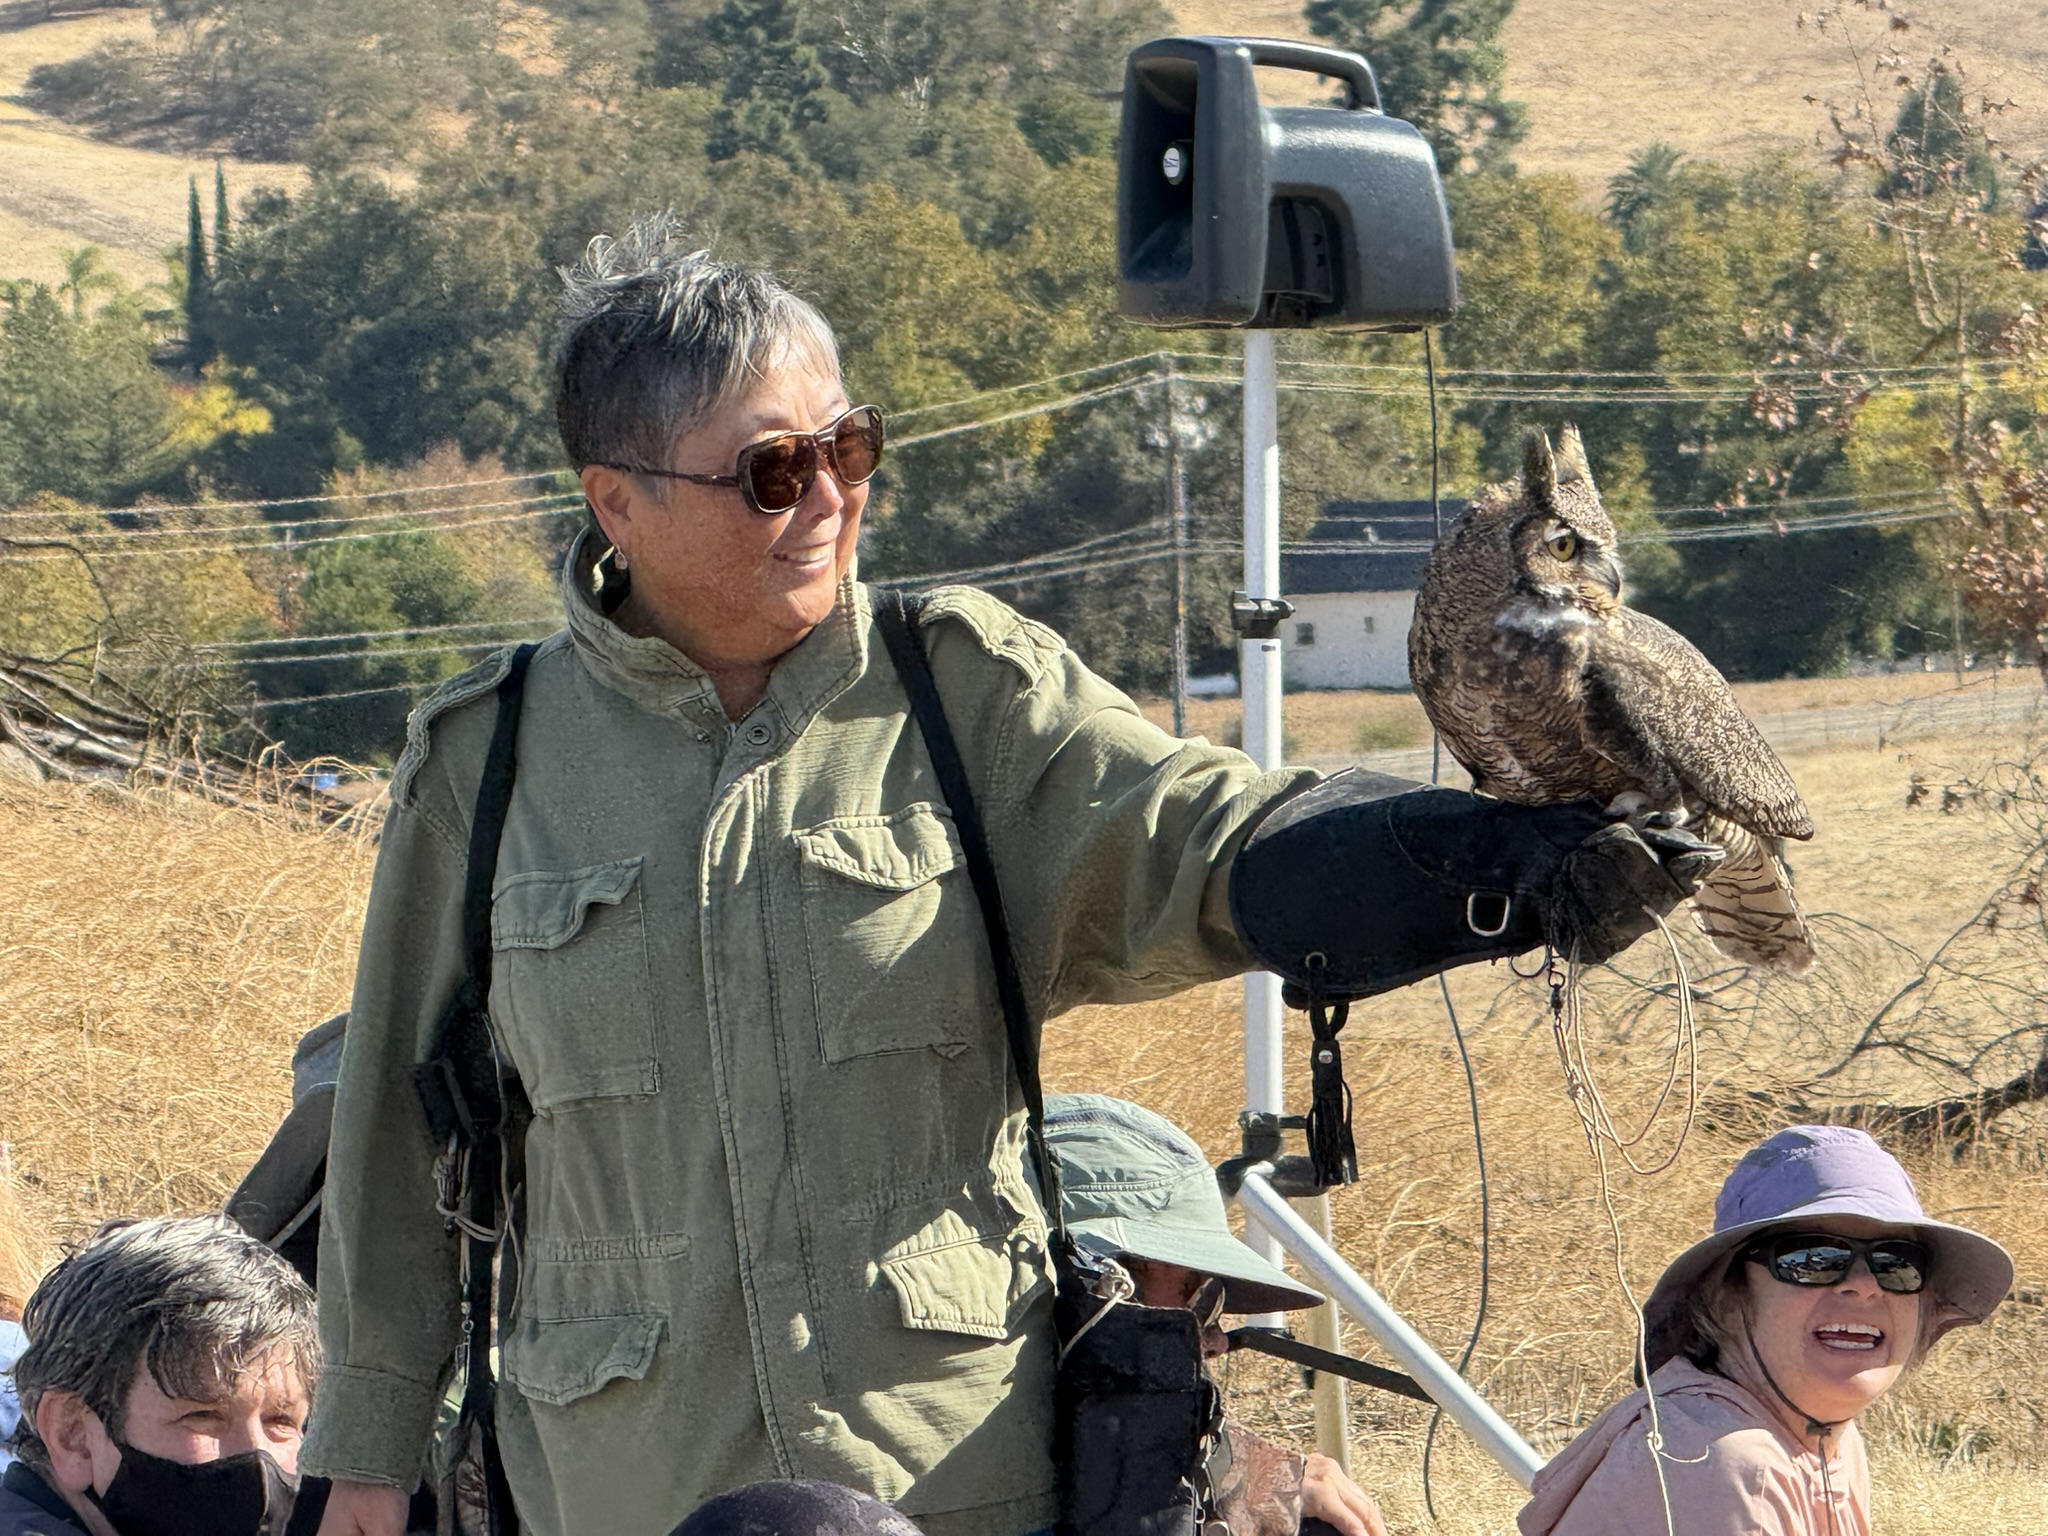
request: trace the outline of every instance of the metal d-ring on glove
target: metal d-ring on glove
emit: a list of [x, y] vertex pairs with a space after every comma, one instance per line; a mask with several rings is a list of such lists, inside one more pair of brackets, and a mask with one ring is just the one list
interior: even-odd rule
[[1510, 957], [1545, 945], [1595, 964], [1623, 951], [1695, 890], [1724, 853], [1681, 829], [1615, 821], [1593, 803], [1532, 808], [1354, 769], [1315, 785], [1273, 809], [1247, 838], [1231, 871], [1230, 908], [1237, 931], [1257, 963], [1281, 976], [1288, 1003], [1309, 1009], [1315, 1034], [1310, 1141], [1320, 1180], [1343, 1183], [1355, 1174], [1337, 1034], [1344, 1025], [1344, 1005], [1472, 962]]

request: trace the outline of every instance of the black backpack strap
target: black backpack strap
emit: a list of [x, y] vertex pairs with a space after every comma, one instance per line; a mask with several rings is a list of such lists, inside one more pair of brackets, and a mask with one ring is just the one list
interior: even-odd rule
[[500, 844], [509, 811], [516, 768], [516, 741], [526, 673], [538, 644], [518, 646], [497, 689], [497, 713], [480, 780], [467, 855], [463, 901], [464, 975], [443, 1015], [429, 1059], [413, 1070], [415, 1083], [435, 1144], [467, 1148], [504, 1124], [508, 1107], [502, 1090], [500, 1065], [489, 1025], [488, 1006], [491, 954], [490, 909]]
[[1027, 1105], [1030, 1149], [1041, 1180], [1047, 1218], [1059, 1248], [1067, 1247], [1057, 1163], [1045, 1141], [1045, 1108], [1039, 1068], [1039, 1038], [1031, 1017], [985, 829], [931, 669], [919, 624], [924, 600], [893, 589], [873, 589], [876, 621], [908, 697], [942, 792], [958, 831], [990, 948], [1010, 1053]]
[[493, 1262], [514, 1214], [499, 1203], [508, 1170], [519, 1170], [525, 1121], [530, 1117], [516, 1074], [498, 1052], [487, 1012], [491, 969], [491, 897], [516, 774], [516, 744], [525, 677], [537, 643], [518, 646], [497, 689], [497, 712], [473, 812], [463, 897], [463, 939], [467, 969], [442, 1018], [432, 1056], [414, 1070], [414, 1082], [436, 1145], [445, 1149], [439, 1163], [439, 1208], [464, 1243], [459, 1364], [464, 1381], [457, 1432], [473, 1431], [478, 1438], [487, 1494], [490, 1536], [509, 1536], [518, 1529], [495, 1433], [493, 1406], [495, 1384], [491, 1361]]

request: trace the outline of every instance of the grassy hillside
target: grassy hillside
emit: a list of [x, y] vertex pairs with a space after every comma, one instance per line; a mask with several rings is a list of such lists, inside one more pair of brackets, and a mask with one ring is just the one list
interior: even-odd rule
[[[1801, 13], [1819, 8], [1808, 0], [1518, 0], [1503, 37], [1508, 60], [1506, 94], [1527, 104], [1532, 127], [1516, 158], [1525, 169], [1562, 171], [1597, 185], [1623, 166], [1632, 150], [1659, 138], [1698, 156], [1740, 158], [1764, 148], [1809, 146], [1827, 118], [1806, 96], [1851, 106], [1859, 90], [1859, 66], [1840, 34], [1799, 27]], [[1908, 55], [1924, 57], [1942, 42], [1953, 43], [1969, 69], [1970, 94], [2020, 102], [2005, 118], [2003, 133], [2013, 148], [2048, 154], [2048, 5], [2039, 0], [1936, 0], [1926, 5], [1893, 5], [1892, 14], [1910, 18], [1915, 29], [1897, 42]], [[1171, 8], [1190, 32], [1307, 36], [1298, 6], [1279, 0], [1182, 0]], [[1866, 43], [1878, 33], [1873, 23], [1851, 33]]]
[[[0, 278], [26, 277], [55, 284], [63, 275], [62, 252], [89, 244], [102, 247], [110, 267], [133, 284], [163, 281], [162, 251], [185, 237], [188, 179], [196, 175], [209, 187], [214, 163], [96, 139], [24, 105], [18, 98], [32, 68], [82, 55], [100, 42], [119, 37], [146, 39], [152, 35], [147, 10], [115, 10], [71, 16], [38, 0], [0, 4]], [[229, 185], [243, 192], [258, 184], [296, 181], [296, 168], [248, 165], [228, 160]]]
[[[1564, 171], [1598, 187], [1639, 145], [1661, 138], [1701, 156], [1739, 157], [1763, 148], [1810, 146], [1825, 117], [1806, 97], [1850, 103], [1858, 88], [1857, 63], [1839, 36], [1800, 28], [1798, 0], [1520, 0], [1506, 31], [1509, 94], [1529, 105], [1532, 130], [1517, 159], [1528, 169]], [[62, 250], [91, 242], [107, 249], [114, 268], [135, 282], [161, 278], [160, 250], [183, 237], [186, 178], [210, 174], [211, 162], [98, 141], [15, 100], [34, 65], [78, 56], [106, 37], [150, 35], [145, 9], [67, 15], [37, 0], [0, 2], [0, 276], [60, 277]], [[2004, 134], [2015, 147], [2048, 154], [2048, 4], [2041, 0], [1945, 0], [1914, 11], [1913, 43], [1953, 42], [1970, 67], [1971, 92], [2020, 103], [2004, 120]], [[1172, 8], [1186, 31], [1306, 36], [1298, 7], [1281, 0], [1183, 0]], [[231, 164], [230, 180], [238, 189], [296, 178], [292, 167]]]

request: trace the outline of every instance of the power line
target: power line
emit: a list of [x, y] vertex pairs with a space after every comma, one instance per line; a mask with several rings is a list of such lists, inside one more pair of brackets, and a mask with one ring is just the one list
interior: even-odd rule
[[1960, 515], [1946, 508], [1873, 515], [1861, 514], [1779, 521], [1755, 521], [1718, 528], [1710, 527], [1623, 538], [1623, 544], [1645, 542], [1676, 543], [1745, 538], [1800, 533], [1886, 527], [1948, 519]]
[[[388, 529], [372, 532], [317, 536], [293, 540], [289, 547], [249, 541], [189, 545], [177, 548], [153, 548], [118, 552], [121, 559], [174, 558], [235, 553], [245, 551], [284, 555], [311, 547], [401, 537], [409, 532], [452, 533], [485, 526], [578, 514], [582, 510], [580, 500], [576, 506], [561, 506], [437, 524], [428, 529]], [[85, 557], [86, 551], [40, 549], [0, 556], [0, 564], [23, 563]], [[102, 557], [108, 557], [108, 551], [94, 551]]]
[[[205, 538], [210, 548], [263, 548], [272, 540], [234, 540], [219, 537], [244, 533], [285, 534], [290, 544], [314, 543], [318, 535], [303, 539], [289, 538], [297, 529], [341, 526], [358, 530], [362, 524], [491, 510], [510, 506], [537, 506], [550, 503], [582, 502], [581, 492], [513, 498], [479, 503], [452, 503], [434, 507], [274, 523], [268, 522], [177, 528], [166, 527], [69, 531], [47, 535], [73, 544], [118, 545], [139, 539], [160, 538]], [[387, 534], [407, 530], [386, 528], [378, 531]], [[32, 514], [57, 518], [68, 514]]]
[[970, 584], [984, 576], [1006, 573], [1045, 563], [1068, 560], [1090, 549], [1147, 535], [1158, 536], [1158, 530], [1152, 524], [1134, 524], [1129, 528], [1035, 555], [1009, 561], [936, 573], [917, 573], [914, 579], [932, 584]]
[[1152, 367], [1161, 353], [1129, 357], [1121, 360], [1027, 382], [988, 390], [948, 402], [888, 411], [888, 419], [892, 422], [911, 417], [942, 412], [992, 400], [998, 397], [1026, 392], [1100, 374], [1127, 370], [1138, 366]]
[[410, 645], [379, 650], [360, 649], [301, 654], [222, 657], [188, 664], [185, 670], [197, 672], [217, 672], [237, 669], [344, 661], [371, 662], [402, 660], [423, 656], [495, 649], [517, 642], [515, 636], [462, 642], [452, 642], [424, 645]]
[[242, 702], [248, 707], [272, 709], [405, 692], [423, 692], [438, 687], [444, 679], [431, 680], [325, 693], [308, 694], [283, 698], [265, 698], [254, 696]]
[[403, 495], [430, 494], [553, 478], [568, 471], [549, 470], [522, 474], [421, 486], [410, 486], [359, 492], [338, 492], [294, 498], [163, 504], [141, 504], [124, 507], [83, 506], [66, 508], [60, 513], [29, 511], [0, 512], [0, 518], [10, 519], [76, 515], [130, 515], [157, 511], [190, 509], [212, 511], [325, 504], [340, 501], [356, 501]]
[[1058, 400], [1013, 410], [993, 417], [927, 432], [891, 442], [889, 446], [900, 449], [1070, 408], [1077, 405], [1122, 395], [1157, 383], [1152, 377], [1141, 378], [1069, 395]]
[[[1846, 378], [1912, 376], [1952, 385], [1954, 371], [1946, 365], [1891, 366], [1842, 364], [1797, 368], [1767, 366], [1755, 369], [1724, 371], [1654, 370], [1546, 370], [1473, 368], [1438, 371], [1439, 387], [1445, 379], [1584, 380], [1608, 382], [1629, 379], [1723, 381], [1736, 383], [1811, 378], [1827, 383], [1835, 376]], [[1312, 359], [1282, 359], [1279, 366], [1284, 370], [1387, 374], [1413, 379], [1413, 365]], [[1234, 360], [1226, 354], [1174, 354], [1176, 359], [1228, 363]]]
[[245, 641], [209, 642], [192, 647], [193, 651], [206, 653], [251, 650], [290, 645], [363, 640], [380, 640], [526, 626], [543, 620], [536, 619], [506, 619], [340, 633], [322, 633], [268, 637]]

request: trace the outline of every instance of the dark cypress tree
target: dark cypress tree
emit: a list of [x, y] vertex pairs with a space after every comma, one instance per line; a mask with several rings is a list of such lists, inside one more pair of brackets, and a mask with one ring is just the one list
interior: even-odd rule
[[196, 177], [189, 182], [185, 309], [186, 327], [186, 361], [196, 370], [214, 359], [217, 352], [212, 323], [212, 273]]
[[214, 192], [215, 200], [213, 243], [213, 276], [218, 276], [224, 259], [231, 248], [231, 216], [222, 163], [216, 159]]

